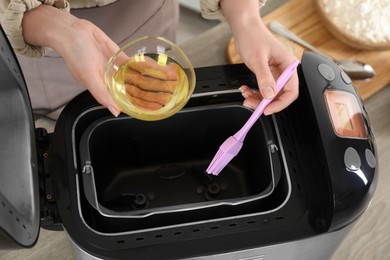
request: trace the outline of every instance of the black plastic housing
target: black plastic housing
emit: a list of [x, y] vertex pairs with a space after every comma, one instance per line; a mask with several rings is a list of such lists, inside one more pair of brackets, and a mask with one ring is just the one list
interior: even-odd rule
[[[123, 120], [124, 127], [141, 124], [127, 119], [113, 120], [108, 111], [99, 107], [88, 94], [84, 94], [74, 100], [66, 109], [57, 124], [54, 141], [57, 163], [67, 166], [56, 170], [58, 190], [61, 194], [59, 204], [65, 227], [78, 245], [87, 252], [102, 258], [125, 258], [127, 254], [140, 259], [177, 259], [223, 252], [228, 248], [233, 251], [245, 248], [257, 247], [296, 240], [336, 230], [351, 224], [367, 207], [376, 183], [376, 167], [364, 168], [367, 173], [368, 185], [361, 185], [361, 181], [345, 169], [342, 149], [349, 145], [370, 149], [375, 153], [373, 135], [366, 120], [369, 138], [363, 140], [349, 139], [341, 139], [334, 134], [323, 97], [324, 90], [329, 87], [329, 82], [320, 75], [317, 69], [319, 64], [326, 63], [341, 73], [337, 66], [311, 53], [305, 53], [302, 64], [298, 69], [300, 81], [300, 96], [291, 106], [276, 115], [262, 118], [267, 130], [263, 132], [277, 146], [282, 175], [272, 194], [265, 199], [243, 206], [223, 206], [192, 210], [183, 214], [179, 213], [159, 214], [133, 219], [125, 216], [113, 218], [102, 215], [88, 198], [83, 185], [83, 172], [81, 168], [85, 160], [79, 153], [84, 134], [99, 127], [96, 122], [115, 122]], [[207, 107], [211, 112], [214, 105], [221, 110], [220, 121], [213, 116], [213, 112], [208, 113], [212, 120], [204, 119], [204, 114], [198, 119], [184, 121], [190, 129], [198, 129], [203, 122], [217, 124], [223, 134], [224, 124], [228, 126], [240, 118], [244, 122], [248, 115], [232, 115], [228, 107], [233, 103], [242, 102], [241, 94], [233, 89], [244, 83], [256, 88], [255, 76], [243, 65], [227, 65], [197, 69], [197, 82], [196, 93], [182, 113], [188, 110]], [[103, 161], [103, 143], [109, 144], [111, 130], [118, 128], [110, 123], [98, 135], [87, 142], [97, 154], [96, 161]], [[176, 129], [184, 129], [168, 122], [154, 122], [148, 129], [162, 135], [169, 135]], [[215, 149], [206, 149], [200, 160], [207, 167], [207, 158], [211, 159], [218, 147], [218, 141], [223, 141], [227, 136], [222, 136], [214, 143]], [[352, 92], [360, 100], [353, 86], [336, 79], [331, 86]], [[354, 197], [345, 197], [345, 190], [354, 189]], [[104, 190], [103, 184], [107, 177], [99, 178], [101, 183], [97, 190]], [[189, 141], [190, 146], [195, 146], [204, 141]], [[80, 216], [88, 216], [85, 223], [79, 220]], [[227, 128], [226, 134], [234, 134], [233, 129]], [[181, 121], [181, 114], [171, 119]], [[255, 163], [247, 170], [257, 170]], [[184, 209], [189, 205], [177, 201]], [[170, 153], [177, 150], [174, 144]], [[189, 131], [193, 136], [199, 131]], [[184, 139], [180, 139], [176, 144], [182, 143]], [[248, 189], [244, 197], [251, 193]], [[108, 168], [99, 162], [100, 167]], [[194, 242], [198, 246], [194, 250]], [[340, 202], [345, 206], [341, 209]], [[242, 123], [237, 121], [237, 126]]]
[[[353, 223], [366, 209], [373, 195], [378, 180], [377, 157], [375, 142], [366, 111], [356, 90], [337, 65], [310, 52], [305, 52], [298, 70], [300, 97], [282, 112], [261, 119], [247, 138], [242, 151], [220, 176], [211, 178], [201, 173], [216, 152], [220, 143], [228, 136], [234, 134], [252, 112], [240, 105], [243, 99], [237, 88], [244, 83], [257, 90], [256, 78], [243, 64], [196, 68], [197, 84], [195, 93], [182, 112], [167, 120], [146, 124], [123, 115], [114, 119], [107, 109], [101, 107], [88, 92], [83, 93], [69, 103], [58, 120], [54, 133], [50, 136], [36, 135], [29, 97], [22, 72], [3, 32], [0, 38], [0, 108], [2, 147], [0, 154], [0, 248], [32, 247], [39, 236], [41, 206], [60, 211], [49, 215], [61, 220], [72, 241], [84, 252], [101, 259], [178, 259], [236, 251], [300, 240], [339, 230]], [[367, 134], [367, 138], [341, 138], [334, 133], [324, 98], [324, 90], [335, 89], [351, 93], [356, 97]], [[145, 205], [136, 200], [117, 200], [116, 191], [121, 187], [139, 187], [143, 192], [135, 191], [135, 195], [155, 193]], [[348, 167], [348, 148], [353, 148], [361, 163], [356, 171]], [[161, 186], [164, 178], [169, 179], [167, 198], [156, 203], [156, 194], [165, 191]], [[41, 186], [53, 196], [50, 201], [39, 200]], [[329, 78], [319, 68], [325, 65], [334, 76]], [[215, 196], [213, 183], [223, 190]], [[158, 175], [158, 185], [149, 185], [150, 180], [155, 180]], [[127, 161], [126, 152], [130, 146], [131, 159]], [[109, 211], [99, 211], [98, 204], [103, 205]], [[209, 183], [212, 191], [204, 193]], [[135, 136], [145, 135], [138, 142]], [[40, 157], [49, 154], [50, 159]], [[91, 176], [97, 177], [94, 184]]]

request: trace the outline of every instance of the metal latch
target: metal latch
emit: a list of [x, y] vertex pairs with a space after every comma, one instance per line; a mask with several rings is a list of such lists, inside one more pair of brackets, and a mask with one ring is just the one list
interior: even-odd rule
[[273, 143], [273, 142], [271, 139], [269, 142], [268, 140], [269, 149], [270, 153], [274, 154], [275, 153], [279, 151], [279, 149], [277, 145]]
[[93, 172], [93, 168], [90, 161], [86, 161], [84, 166], [82, 170], [82, 173], [85, 174], [92, 174]]

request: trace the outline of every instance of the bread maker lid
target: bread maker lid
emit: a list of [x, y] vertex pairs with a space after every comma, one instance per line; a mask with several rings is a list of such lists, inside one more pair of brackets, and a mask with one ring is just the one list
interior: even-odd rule
[[1, 149], [0, 150], [0, 247], [13, 247], [17, 246], [30, 247], [35, 244], [38, 237], [40, 225], [39, 194], [37, 160], [35, 138], [35, 129], [30, 101], [23, 75], [15, 55], [1, 27], [0, 34], [0, 116], [1, 121], [0, 126]]

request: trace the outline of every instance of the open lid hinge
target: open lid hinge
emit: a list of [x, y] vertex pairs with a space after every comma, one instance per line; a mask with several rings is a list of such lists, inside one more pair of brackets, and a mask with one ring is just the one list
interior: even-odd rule
[[60, 217], [56, 202], [56, 198], [53, 177], [52, 178], [51, 155], [51, 136], [46, 129], [42, 128], [38, 128], [35, 130], [36, 134], [37, 151], [38, 163], [39, 185], [40, 195], [40, 203], [41, 223], [41, 227], [50, 230], [63, 230], [61, 217]]

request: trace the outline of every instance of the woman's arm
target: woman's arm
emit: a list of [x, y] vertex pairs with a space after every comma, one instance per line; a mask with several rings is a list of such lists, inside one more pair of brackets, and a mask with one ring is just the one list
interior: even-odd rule
[[25, 56], [32, 57], [42, 57], [47, 50], [47, 48], [43, 46], [37, 46], [29, 45], [24, 39], [22, 31], [22, 22], [24, 15], [27, 11], [38, 7], [41, 5], [51, 5], [57, 8], [65, 11], [69, 11], [70, 9], [69, 3], [65, 0], [2, 0], [0, 3], [0, 22], [3, 29], [9, 39], [14, 51]]
[[[255, 73], [261, 94], [265, 98], [272, 98], [275, 94], [275, 79], [294, 61], [295, 57], [274, 37], [263, 23], [260, 16], [259, 10], [260, 6], [258, 0], [247, 0], [243, 1], [231, 0], [221, 0], [220, 4], [223, 14], [230, 26], [235, 39], [236, 47], [244, 63]], [[298, 77], [296, 72], [295, 74], [283, 89], [281, 93], [266, 109], [263, 113], [268, 114], [280, 111], [285, 108], [297, 98], [298, 94]], [[250, 91], [247, 87], [241, 88], [243, 95], [246, 99], [244, 104], [252, 108], [256, 107], [259, 101], [258, 96]]]
[[110, 38], [97, 27], [88, 21], [80, 19], [67, 12], [48, 5], [42, 5], [26, 12], [23, 17], [22, 26], [24, 40], [30, 45], [50, 47], [56, 51], [63, 57], [74, 77], [78, 82], [88, 89], [98, 102], [107, 108], [116, 116], [120, 113], [120, 109], [111, 98], [105, 85], [103, 80], [104, 68], [109, 59], [119, 48]]

